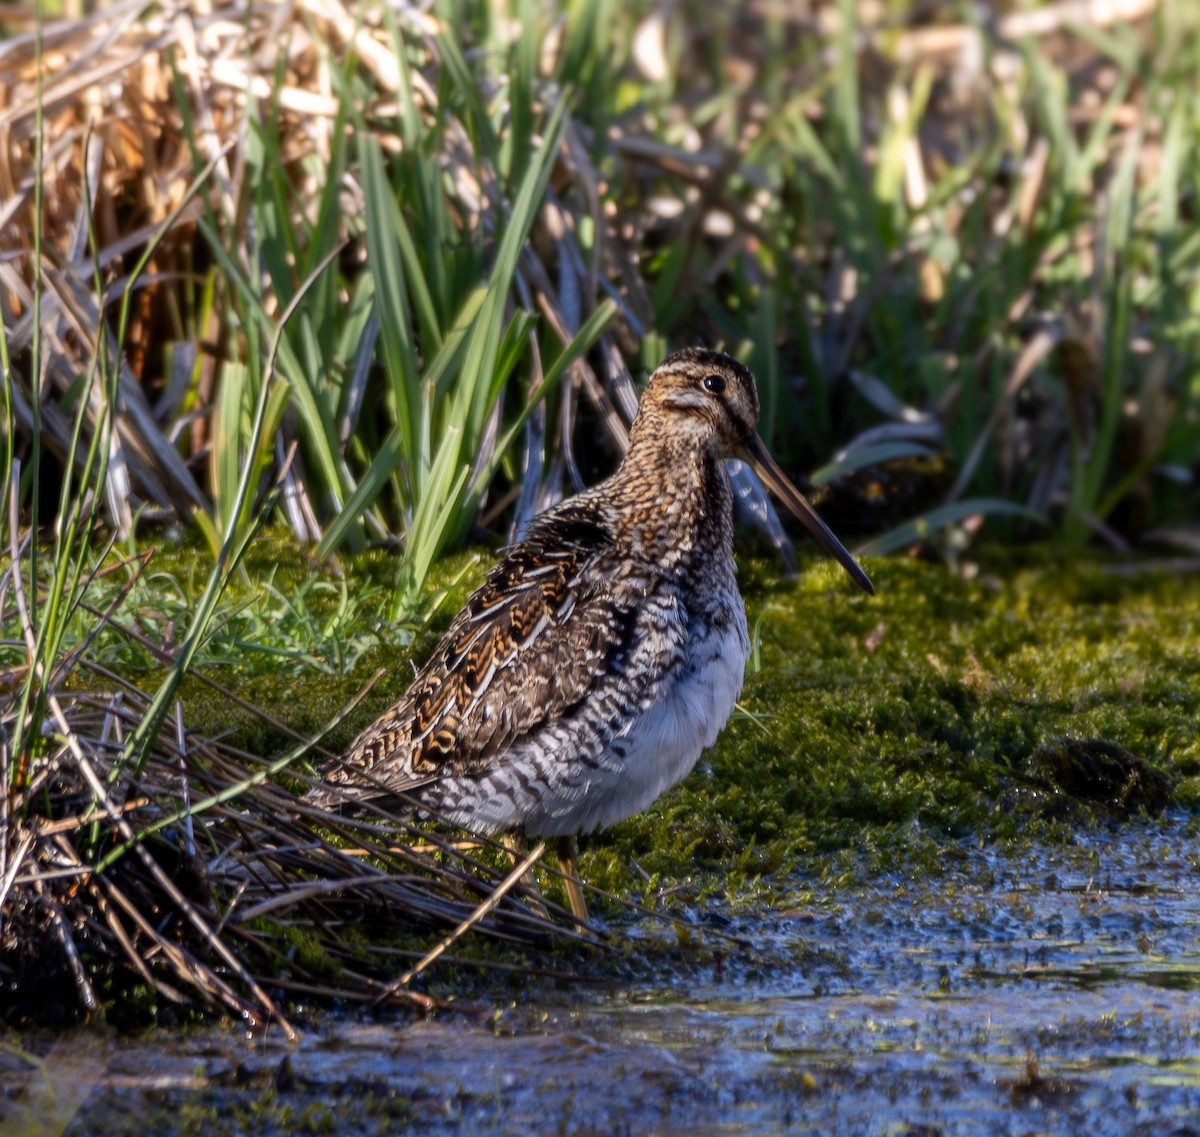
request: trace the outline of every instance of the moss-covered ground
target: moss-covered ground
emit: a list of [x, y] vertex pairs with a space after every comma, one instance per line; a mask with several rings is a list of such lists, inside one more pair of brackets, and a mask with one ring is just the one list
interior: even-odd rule
[[[674, 877], [695, 864], [721, 865], [735, 883], [813, 853], [827, 878], [850, 861], [885, 869], [893, 857], [934, 857], [959, 839], [1008, 842], [1069, 835], [1070, 828], [1160, 809], [1167, 799], [1194, 807], [1200, 792], [1200, 580], [1165, 574], [1122, 575], [1118, 567], [1077, 551], [1043, 547], [1019, 552], [984, 551], [969, 581], [938, 564], [894, 557], [870, 565], [878, 596], [857, 596], [832, 564], [813, 565], [795, 581], [779, 580], [770, 566], [756, 561], [743, 574], [756, 650], [738, 713], [698, 772], [647, 815], [626, 823], [591, 846], [592, 876], [619, 882], [631, 857], [648, 871]], [[1118, 754], [1128, 777], [1105, 778], [1099, 762], [1109, 751]], [[1076, 756], [1071, 740], [1087, 743]]]
[[[809, 559], [795, 579], [770, 559], [744, 559], [741, 572], [755, 651], [738, 712], [694, 774], [643, 814], [584, 840], [581, 874], [590, 883], [674, 914], [698, 915], [714, 936], [691, 934], [689, 918], [665, 932], [653, 921], [612, 937], [609, 951], [557, 944], [553, 957], [471, 937], [421, 979], [422, 991], [492, 1015], [468, 1029], [448, 1024], [442, 1051], [418, 1033], [380, 1081], [376, 1055], [394, 1052], [373, 1035], [348, 1053], [367, 1073], [345, 1078], [336, 1041], [313, 1069], [293, 1075], [288, 1058], [256, 1073], [237, 1062], [207, 1064], [196, 1090], [122, 1090], [95, 1099], [72, 1132], [124, 1132], [111, 1116], [143, 1116], [164, 1132], [433, 1132], [434, 1123], [410, 1125], [409, 1116], [471, 1118], [491, 1109], [491, 1084], [461, 1083], [446, 1064], [479, 1063], [480, 1046], [525, 1038], [531, 1053], [495, 1053], [505, 1069], [534, 1087], [551, 1068], [561, 1078], [563, 1050], [553, 1031], [611, 1039], [602, 1061], [647, 1061], [645, 1006], [665, 999], [663, 1038], [691, 1038], [700, 1014], [716, 1017], [696, 1069], [720, 1054], [726, 1078], [773, 1110], [791, 1091], [758, 1081], [762, 1007], [778, 1020], [772, 1037], [792, 1038], [794, 1066], [771, 1064], [788, 1077], [802, 1076], [802, 1106], [860, 1099], [868, 1086], [880, 1116], [917, 1116], [925, 1104], [922, 1071], [937, 1081], [930, 1051], [972, 1076], [953, 1074], [946, 1084], [999, 1088], [1001, 1113], [1026, 1086], [1050, 1084], [1039, 1074], [1021, 1075], [1029, 1055], [1043, 1055], [1056, 1086], [1075, 1076], [1076, 1053], [1104, 1056], [1116, 1006], [1133, 1008], [1120, 1022], [1119, 1055], [1070, 1089], [1117, 1100], [1130, 1053], [1143, 1053], [1143, 1068], [1195, 1049], [1195, 836], [1200, 825], [1200, 578], [1167, 571], [1134, 572], [1113, 558], [1052, 546], [972, 549], [972, 564], [957, 567], [899, 556], [868, 564], [879, 595], [857, 593], [837, 567]], [[423, 611], [409, 623], [390, 620], [394, 559], [381, 551], [327, 566], [311, 564], [287, 540], [266, 536], [253, 550], [198, 668], [295, 729], [308, 734], [336, 717], [382, 667], [385, 672], [325, 745], [335, 751], [400, 694], [493, 556], [483, 550], [446, 560]], [[183, 620], [205, 558], [192, 546], [164, 550], [121, 614], [158, 640]], [[289, 748], [293, 740], [192, 677], [185, 692], [185, 718], [194, 727], [269, 758]], [[342, 964], [300, 926], [260, 930], [288, 937], [296, 960], [311, 975], [333, 974]], [[383, 947], [419, 953], [429, 937], [394, 926], [385, 913], [361, 929], [364, 956]], [[141, 1002], [110, 991], [108, 1021], [117, 1026], [178, 1022], [147, 993]], [[130, 677], [153, 686], [155, 665], [106, 630], [95, 653]], [[288, 1008], [295, 1022], [318, 1037], [331, 1021], [317, 1002]], [[903, 1003], [861, 1020], [863, 993], [900, 991]], [[608, 1076], [573, 1075], [607, 1109]], [[613, 924], [626, 918], [593, 897], [592, 909]], [[1035, 1024], [1063, 1022], [1077, 1042]], [[563, 971], [600, 981], [558, 985]], [[976, 1038], [978, 1022], [1010, 1024]], [[965, 1034], [943, 1012], [959, 1007]], [[1163, 826], [1142, 819], [1169, 807]], [[938, 997], [953, 986], [957, 999], [944, 1005]]]
[[[826, 888], [851, 869], [930, 864], [963, 840], [1011, 843], [1037, 838], [1068, 839], [1073, 828], [1200, 801], [1200, 579], [1167, 571], [1134, 572], [1114, 559], [1073, 547], [977, 549], [967, 569], [897, 556], [870, 563], [878, 596], [860, 595], [831, 562], [809, 561], [796, 579], [784, 578], [774, 560], [743, 560], [741, 571], [755, 651], [738, 711], [716, 746], [689, 778], [644, 814], [585, 840], [581, 869], [592, 883], [651, 902], [672, 890], [748, 896], [777, 886], [791, 866], [811, 867]], [[388, 621], [392, 560], [380, 551], [342, 561], [343, 582], [268, 536], [250, 554], [242, 598], [235, 597], [203, 669], [304, 733], [330, 722], [380, 667], [387, 671], [325, 745], [337, 750], [398, 695], [493, 557], [485, 551], [451, 558], [441, 566], [424, 612], [409, 625]], [[192, 681], [186, 699], [191, 724], [268, 757], [288, 745], [283, 735]], [[190, 555], [176, 552], [162, 563], [168, 574]]]

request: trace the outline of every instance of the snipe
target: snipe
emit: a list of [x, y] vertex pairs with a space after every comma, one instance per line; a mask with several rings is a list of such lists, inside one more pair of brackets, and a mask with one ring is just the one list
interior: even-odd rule
[[732, 495], [723, 460], [739, 455], [867, 592], [875, 591], [867, 575], [777, 466], [756, 433], [760, 402], [752, 375], [743, 365], [720, 353], [690, 348], [668, 357], [652, 375], [632, 427], [628, 452], [614, 476], [541, 515], [473, 594], [403, 698], [359, 736], [345, 755], [325, 766], [310, 799], [323, 806], [403, 794], [470, 831], [556, 837], [575, 916], [586, 919], [574, 864], [575, 837], [634, 815], [686, 776], [724, 727], [741, 688], [750, 642], [732, 554]]

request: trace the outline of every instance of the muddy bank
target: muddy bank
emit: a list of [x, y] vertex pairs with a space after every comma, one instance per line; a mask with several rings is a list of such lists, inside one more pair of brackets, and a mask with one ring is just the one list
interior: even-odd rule
[[797, 908], [738, 912], [721, 930], [749, 947], [713, 936], [673, 969], [660, 927], [629, 928], [662, 958], [647, 981], [617, 989], [613, 984], [524, 993], [438, 1020], [313, 1018], [300, 1046], [289, 1047], [271, 1036], [248, 1041], [229, 1029], [127, 1042], [82, 1035], [23, 1043], [40, 1054], [40, 1069], [11, 1054], [2, 1061], [6, 1132], [58, 1111], [69, 1135], [110, 1133], [719, 1134], [831, 1133], [972, 1135], [1047, 1132], [1193, 1134], [1200, 1123], [1200, 836], [1194, 817], [1177, 816], [1082, 835], [1069, 845], [1036, 847], [1013, 858], [993, 849], [948, 846], [941, 871], [879, 876]]

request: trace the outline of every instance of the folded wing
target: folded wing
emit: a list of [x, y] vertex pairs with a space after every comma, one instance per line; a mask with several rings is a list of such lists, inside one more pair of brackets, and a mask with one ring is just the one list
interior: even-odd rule
[[585, 509], [571, 502], [537, 522], [525, 540], [513, 547], [470, 599], [404, 697], [358, 737], [346, 754], [321, 770], [326, 785], [311, 792], [310, 799], [324, 806], [349, 798], [361, 800], [406, 792], [444, 777], [479, 772], [503, 763], [505, 754], [555, 723], [560, 736], [564, 725], [579, 720], [569, 737], [574, 757], [596, 757], [631, 715], [654, 702], [683, 660], [688, 620], [676, 586], [654, 567], [618, 551], [605, 525]]

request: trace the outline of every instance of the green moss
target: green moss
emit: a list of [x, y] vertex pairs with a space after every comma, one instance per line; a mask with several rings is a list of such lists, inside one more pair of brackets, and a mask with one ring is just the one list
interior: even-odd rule
[[[796, 580], [780, 578], [775, 560], [743, 561], [741, 574], [756, 651], [738, 712], [696, 772], [644, 814], [585, 841], [582, 871], [596, 885], [653, 902], [659, 889], [745, 897], [774, 887], [761, 879], [801, 864], [837, 880], [852, 853], [868, 867], [937, 865], [959, 838], [1011, 842], [1070, 833], [1070, 824], [1101, 820], [1104, 811], [1073, 809], [1077, 793], [1050, 778], [1036, 756], [1065, 740], [1097, 740], [1121, 748], [1166, 781], [1178, 805], [1194, 808], [1200, 800], [1200, 582], [1166, 574], [1123, 575], [1094, 553], [1044, 546], [983, 550], [971, 580], [938, 564], [896, 557], [871, 564], [878, 596], [856, 593], [831, 561], [813, 561]], [[492, 558], [487, 552], [451, 557], [436, 570], [426, 609], [407, 624], [391, 624], [393, 554], [377, 551], [339, 561], [353, 602], [330, 633], [361, 647], [342, 671], [306, 666], [252, 644], [201, 669], [306, 735], [335, 718], [380, 668], [384, 675], [324, 744], [336, 751], [399, 696]], [[230, 597], [231, 607], [248, 602], [264, 574], [284, 596], [301, 597], [291, 627], [322, 626], [344, 601], [312, 585], [334, 577], [270, 535], [250, 550], [244, 596]], [[184, 689], [190, 725], [269, 758], [293, 744], [287, 735], [192, 678]]]
[[145, 1091], [138, 1097], [128, 1091], [104, 1090], [94, 1094], [65, 1130], [65, 1135], [102, 1132], [118, 1136], [148, 1133], [174, 1134], [183, 1137], [292, 1134], [319, 1137], [344, 1132], [379, 1134], [393, 1133], [413, 1120], [412, 1099], [366, 1082], [343, 1085], [292, 1086], [286, 1059], [280, 1066], [251, 1071], [240, 1067], [227, 1079], [214, 1078], [203, 1090]]
[[939, 565], [894, 557], [870, 566], [879, 594], [873, 599], [853, 592], [831, 564], [812, 565], [797, 581], [778, 580], [768, 562], [742, 566], [759, 668], [748, 678], [737, 715], [696, 773], [647, 812], [588, 842], [582, 865], [590, 880], [617, 891], [638, 885], [628, 866], [672, 882], [698, 870], [719, 870], [726, 887], [737, 892], [758, 872], [818, 856], [857, 850], [876, 869], [902, 859], [936, 865], [948, 841], [963, 838], [1010, 841], [1065, 833], [1058, 820], [1092, 821], [1104, 815], [1056, 808], [1081, 796], [1075, 788], [1047, 782], [1039, 753], [1059, 740], [1098, 739], [1124, 749], [1175, 790], [1177, 803], [1195, 806], [1200, 757], [1200, 582], [1164, 574], [1120, 575], [1099, 559], [1053, 549], [985, 552], [975, 579], [963, 580]]
[[[327, 736], [324, 745], [334, 751], [345, 747], [359, 730], [402, 695], [413, 675], [413, 666], [428, 654], [492, 559], [478, 550], [445, 558], [433, 571], [422, 609], [410, 617], [392, 621], [396, 553], [378, 547], [357, 555], [342, 555], [335, 566], [315, 564], [286, 534], [269, 533], [253, 542], [214, 622], [215, 628], [193, 668], [253, 706], [270, 712], [289, 729], [309, 737], [337, 718], [375, 680], [352, 714]], [[194, 674], [185, 679], [181, 692], [188, 727], [268, 759], [294, 746], [293, 737]], [[173, 613], [169, 598], [199, 595], [208, 566], [208, 552], [193, 540], [156, 551], [153, 578], [143, 605], [143, 624], [151, 623], [146, 612]]]

